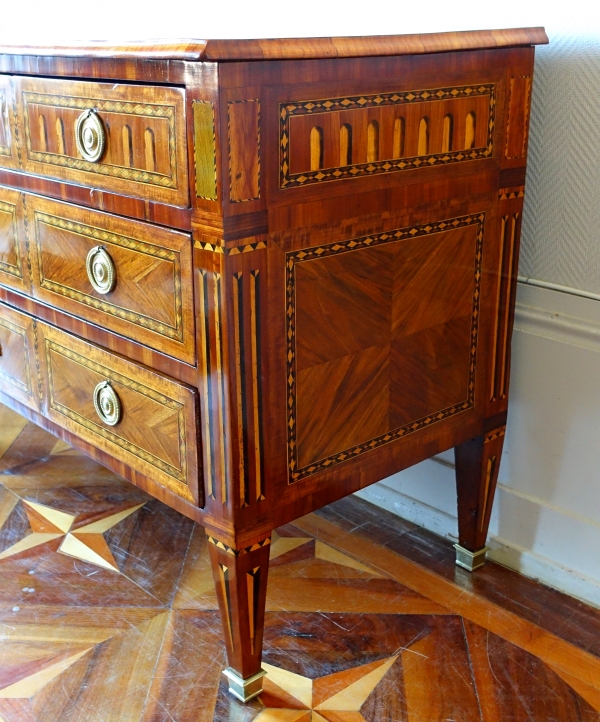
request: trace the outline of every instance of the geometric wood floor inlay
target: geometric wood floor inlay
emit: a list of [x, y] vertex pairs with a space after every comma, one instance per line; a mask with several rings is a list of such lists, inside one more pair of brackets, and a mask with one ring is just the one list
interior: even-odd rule
[[491, 563], [473, 576], [454, 566], [451, 544], [358, 499], [346, 499], [278, 530], [273, 534], [265, 626], [264, 694], [244, 706], [230, 697], [221, 671], [227, 665], [206, 539], [203, 529], [0, 405], [0, 722], [600, 722], [600, 612]]

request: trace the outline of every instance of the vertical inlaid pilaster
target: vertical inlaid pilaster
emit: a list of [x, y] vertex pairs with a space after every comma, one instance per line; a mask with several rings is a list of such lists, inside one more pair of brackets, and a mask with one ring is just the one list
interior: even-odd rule
[[245, 269], [233, 271], [231, 276], [232, 326], [231, 335], [234, 351], [235, 402], [237, 441], [235, 445], [238, 459], [237, 464], [237, 471], [239, 478], [239, 504], [242, 509], [265, 498], [263, 459], [261, 349], [260, 269]]

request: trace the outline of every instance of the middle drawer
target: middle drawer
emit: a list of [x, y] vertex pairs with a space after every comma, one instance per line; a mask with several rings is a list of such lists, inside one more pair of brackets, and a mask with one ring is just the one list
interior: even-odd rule
[[32, 265], [33, 295], [41, 301], [191, 364], [195, 363], [195, 346], [192, 277], [192, 244], [190, 235], [142, 222], [124, 219], [101, 212], [35, 196], [26, 195], [26, 212], [29, 242], [34, 256]]

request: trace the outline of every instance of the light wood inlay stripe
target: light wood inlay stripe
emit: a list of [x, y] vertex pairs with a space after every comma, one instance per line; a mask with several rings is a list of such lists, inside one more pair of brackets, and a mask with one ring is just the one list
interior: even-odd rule
[[489, 457], [487, 463], [483, 499], [480, 524], [480, 531], [483, 531], [487, 514], [487, 509], [490, 487], [495, 471], [497, 456], [493, 456]]
[[260, 386], [260, 331], [259, 327], [260, 311], [259, 305], [260, 301], [259, 290], [259, 270], [250, 272], [250, 312], [252, 355], [253, 412], [254, 430], [254, 435], [256, 500], [261, 500], [265, 499], [265, 494], [262, 467], [262, 457], [263, 453], [262, 442], [262, 431], [261, 424], [262, 420], [261, 405], [262, 392]]
[[503, 216], [501, 220], [500, 243], [500, 248], [497, 281], [497, 294], [496, 303], [495, 326], [493, 336], [493, 347], [492, 356], [491, 381], [490, 400], [495, 400], [496, 396], [496, 377], [497, 351], [499, 331], [500, 313], [500, 305], [502, 294], [502, 273], [505, 249], [505, 239], [507, 216]]
[[257, 617], [259, 605], [258, 595], [260, 588], [260, 567], [256, 567], [246, 574], [247, 590], [249, 627], [251, 646], [251, 650], [254, 655], [255, 652], [255, 632], [257, 625]]
[[245, 423], [245, 415], [244, 370], [243, 366], [244, 360], [243, 293], [242, 272], [233, 274], [233, 284], [232, 288], [233, 298], [235, 366], [236, 384], [237, 415], [239, 470], [240, 504], [243, 508], [248, 505], [248, 490], [244, 427]]
[[217, 200], [217, 179], [214, 107], [212, 102], [197, 100], [193, 102], [194, 130], [194, 148], [196, 179], [196, 193], [197, 197], [213, 200]]
[[213, 273], [213, 300], [215, 343], [215, 365], [216, 381], [218, 389], [217, 396], [218, 428], [218, 435], [220, 470], [220, 482], [221, 502], [224, 506], [227, 502], [227, 480], [228, 476], [226, 459], [225, 440], [227, 433], [225, 422], [225, 381], [223, 371], [223, 346], [221, 316], [221, 277], [220, 273]]
[[212, 406], [212, 391], [210, 381], [210, 359], [208, 303], [208, 280], [206, 271], [201, 271], [201, 287], [199, 296], [200, 306], [200, 316], [199, 323], [201, 339], [200, 350], [201, 377], [203, 390], [202, 397], [204, 435], [204, 449], [206, 469], [206, 475], [208, 487], [207, 491], [210, 498], [215, 499], [215, 488], [214, 469], [212, 453], [213, 443], [213, 426], [210, 422], [210, 410]]
[[227, 624], [227, 631], [232, 649], [234, 646], [234, 640], [232, 632], [233, 626], [232, 618], [231, 599], [230, 589], [229, 570], [227, 566], [219, 563], [219, 569], [220, 581], [222, 588], [222, 593], [226, 604], [227, 610], [226, 620]]
[[426, 569], [398, 554], [384, 547], [372, 545], [357, 533], [343, 532], [340, 527], [311, 513], [293, 523], [297, 528], [348, 554], [360, 559], [402, 584], [490, 631], [509, 642], [538, 657], [558, 672], [573, 676], [592, 689], [600, 691], [600, 658], [586, 652], [547, 631], [482, 597]]
[[511, 305], [510, 299], [513, 276], [513, 268], [515, 256], [515, 249], [516, 231], [519, 215], [517, 212], [511, 219], [509, 242], [509, 254], [507, 267], [506, 286], [506, 297], [504, 315], [504, 324], [503, 343], [501, 359], [501, 371], [500, 386], [499, 390], [501, 398], [505, 398], [507, 394], [507, 368], [509, 360], [508, 357], [508, 346], [510, 334], [509, 325], [509, 321]]

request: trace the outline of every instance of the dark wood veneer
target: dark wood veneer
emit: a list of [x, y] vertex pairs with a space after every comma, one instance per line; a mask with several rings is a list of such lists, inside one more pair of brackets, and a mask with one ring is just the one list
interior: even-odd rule
[[[259, 673], [270, 534], [273, 529], [444, 450], [456, 448], [460, 546], [467, 552], [481, 552], [487, 534], [506, 422], [512, 332], [535, 44], [548, 41], [542, 28], [389, 37], [80, 45], [55, 48], [0, 48], [0, 97], [9, 98], [0, 126], [0, 200], [14, 206], [16, 223], [0, 214], [0, 320], [21, 319], [28, 348], [33, 397], [0, 380], [0, 399], [207, 528], [232, 677], [248, 679]], [[82, 260], [95, 232], [119, 235], [114, 260], [126, 264], [115, 292], [83, 298]], [[114, 428], [122, 439], [91, 431], [95, 421], [90, 395], [103, 367], [121, 390], [129, 416]], [[99, 159], [84, 165], [73, 149], [70, 127], [96, 96], [98, 116], [110, 127], [109, 147]], [[151, 125], [127, 126], [133, 102], [164, 106]], [[61, 217], [65, 228], [37, 230], [35, 213]], [[11, 345], [0, 364], [15, 366], [20, 350], [0, 332], [0, 342]], [[173, 337], [167, 342], [149, 327], [157, 323]], [[168, 103], [174, 103], [175, 121], [161, 118]], [[167, 263], [173, 250], [181, 253], [181, 265]], [[50, 106], [53, 95], [77, 98]], [[164, 259], [143, 252], [149, 242]], [[96, 228], [84, 243], [81, 228]], [[61, 126], [64, 138], [46, 135]], [[172, 483], [167, 466], [182, 478]], [[162, 471], [152, 472], [153, 453]], [[174, 331], [180, 317], [183, 339]]]

